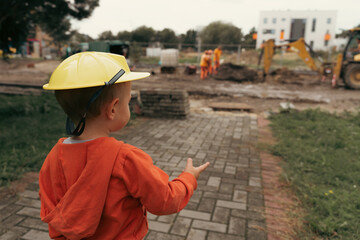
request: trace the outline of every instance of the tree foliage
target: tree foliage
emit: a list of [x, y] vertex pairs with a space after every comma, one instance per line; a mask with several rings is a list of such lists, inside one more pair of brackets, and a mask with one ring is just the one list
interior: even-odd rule
[[245, 47], [249, 47], [254, 48], [256, 45], [256, 40], [253, 39], [253, 34], [257, 32], [256, 31], [255, 27], [254, 27], [250, 29], [249, 33], [245, 35], [241, 44]]
[[173, 30], [168, 28], [166, 28], [161, 31], [158, 31], [156, 34], [157, 41], [164, 43], [172, 43], [174, 44], [179, 42], [178, 38]]
[[124, 41], [131, 41], [132, 37], [132, 32], [126, 31], [120, 31], [116, 36], [117, 39]]
[[196, 44], [197, 42], [196, 38], [197, 36], [197, 31], [196, 31], [192, 29], [189, 30], [185, 33], [187, 34], [183, 34], [180, 36], [181, 38], [182, 43], [187, 44]]
[[78, 20], [89, 17], [98, 5], [99, 0], [75, 0], [71, 1], [63, 0], [0, 0], [0, 42], [1, 48], [6, 49], [10, 41], [14, 47], [17, 47], [23, 43], [28, 36], [30, 31], [34, 29], [36, 25], [39, 25], [43, 31], [47, 33], [54, 38], [57, 42], [68, 39], [70, 36], [70, 30], [71, 26], [70, 22], [70, 18], [74, 18]]
[[156, 33], [154, 29], [150, 27], [142, 26], [141, 26], [137, 28], [132, 32], [132, 35], [131, 40], [137, 42], [150, 42], [154, 40], [155, 38], [155, 33]]
[[113, 35], [112, 31], [106, 31], [102, 32], [102, 33], [98, 35], [98, 40], [113, 40], [117, 39], [117, 37]]
[[240, 29], [232, 24], [230, 23], [225, 23], [221, 21], [217, 21], [211, 23], [207, 26], [200, 32], [200, 36], [203, 44], [239, 44], [243, 35]]

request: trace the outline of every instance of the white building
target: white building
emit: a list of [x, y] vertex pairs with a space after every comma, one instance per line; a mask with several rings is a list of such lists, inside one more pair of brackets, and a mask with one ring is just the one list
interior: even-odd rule
[[[258, 30], [258, 34], [256, 47], [259, 48], [263, 42], [269, 39], [275, 39], [275, 44], [287, 43], [281, 40], [281, 34], [284, 40], [293, 39], [295, 40], [304, 37], [306, 43], [310, 45], [315, 50], [328, 50], [330, 46], [333, 46], [335, 35], [335, 29], [337, 17], [337, 11], [289, 11], [264, 11], [260, 12], [260, 20]], [[325, 35], [328, 34], [329, 40], [325, 40]]]

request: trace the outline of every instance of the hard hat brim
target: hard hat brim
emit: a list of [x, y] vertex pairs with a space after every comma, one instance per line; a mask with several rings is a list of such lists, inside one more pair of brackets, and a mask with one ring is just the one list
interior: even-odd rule
[[[115, 84], [125, 82], [133, 81], [145, 78], [151, 75], [149, 74], [151, 73], [143, 72], [130, 72], [126, 73], [118, 79], [115, 83]], [[48, 90], [58, 90], [75, 89], [91, 87], [102, 86], [106, 83], [95, 85], [92, 83], [88, 85], [82, 83], [77, 86], [76, 85], [66, 86], [62, 86], [64, 85], [57, 86], [54, 84], [53, 83], [50, 87], [48, 82], [47, 84], [43, 85], [43, 89]]]

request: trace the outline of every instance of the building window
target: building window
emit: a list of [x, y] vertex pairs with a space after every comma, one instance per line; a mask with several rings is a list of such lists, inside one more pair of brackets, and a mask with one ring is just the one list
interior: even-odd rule
[[284, 18], [282, 18], [283, 23], [285, 21], [287, 20]]
[[263, 21], [265, 25], [267, 22], [267, 18], [264, 18]]
[[325, 40], [324, 43], [325, 48], [327, 45], [328, 47], [329, 41], [329, 40]]
[[331, 18], [328, 18], [327, 20], [327, 24], [331, 24]]
[[273, 24], [276, 24], [276, 18], [273, 18], [272, 21]]
[[312, 30], [310, 31], [315, 32], [316, 26], [316, 21], [315, 17], [312, 21]]
[[273, 29], [263, 29], [263, 34], [275, 34], [275, 30]]

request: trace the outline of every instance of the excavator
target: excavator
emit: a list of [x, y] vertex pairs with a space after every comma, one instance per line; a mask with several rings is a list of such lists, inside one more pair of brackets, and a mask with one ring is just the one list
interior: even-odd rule
[[268, 73], [269, 74], [272, 59], [275, 53], [275, 49], [282, 48], [286, 48], [286, 51], [292, 52], [296, 52], [311, 70], [315, 71], [322, 75], [323, 79], [332, 75], [332, 86], [335, 87], [341, 78], [346, 87], [360, 90], [360, 27], [349, 30], [349, 38], [343, 53], [338, 54], [336, 63], [328, 62], [324, 62], [321, 57], [317, 56], [322, 65], [319, 67], [317, 66], [312, 56], [316, 56], [315, 52], [312, 49], [304, 40], [303, 38], [280, 45], [275, 45], [274, 39], [269, 39], [264, 44], [259, 59], [258, 66], [260, 65], [262, 58], [264, 66], [263, 73], [264, 79]]

